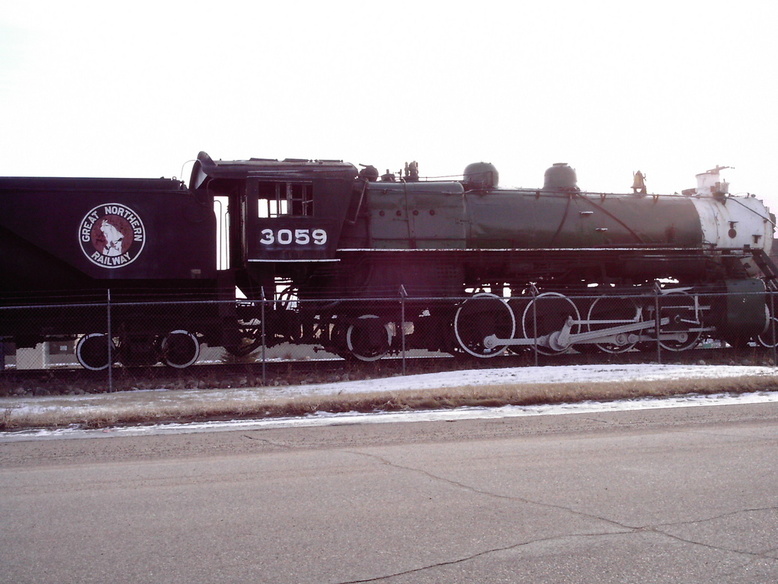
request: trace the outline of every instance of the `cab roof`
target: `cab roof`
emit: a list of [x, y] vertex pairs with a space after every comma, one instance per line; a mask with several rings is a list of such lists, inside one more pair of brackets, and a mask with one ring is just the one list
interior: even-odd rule
[[208, 178], [245, 179], [251, 177], [258, 177], [270, 180], [310, 180], [314, 178], [335, 178], [351, 180], [357, 177], [357, 170], [354, 165], [341, 161], [327, 160], [287, 159], [283, 160], [252, 158], [246, 160], [226, 161], [220, 160], [214, 161], [206, 152], [200, 152], [192, 170], [190, 181], [190, 188], [194, 190], [201, 186]]

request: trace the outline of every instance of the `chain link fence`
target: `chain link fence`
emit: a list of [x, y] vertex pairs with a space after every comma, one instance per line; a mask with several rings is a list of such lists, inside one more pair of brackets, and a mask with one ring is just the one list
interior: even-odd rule
[[743, 290], [732, 293], [698, 293], [681, 287], [650, 290], [594, 290], [588, 295], [530, 289], [514, 295], [502, 290], [479, 290], [463, 297], [409, 297], [402, 288], [396, 295], [376, 298], [306, 299], [286, 292], [269, 301], [112, 302], [109, 293], [103, 301], [4, 305], [0, 309], [0, 379], [15, 380], [23, 372], [36, 372], [50, 379], [68, 374], [69, 383], [94, 386], [96, 391], [157, 386], [175, 381], [185, 387], [223, 386], [225, 376], [236, 368], [244, 374], [238, 384], [268, 384], [275, 373], [268, 366], [322, 362], [376, 362], [391, 359], [400, 364], [397, 371], [406, 374], [406, 364], [424, 358], [454, 358], [471, 363], [545, 365], [573, 356], [585, 362], [615, 361], [620, 355], [633, 361], [660, 363], [684, 358], [692, 350], [727, 350], [731, 354], [755, 356], [762, 363], [776, 361], [775, 293]]

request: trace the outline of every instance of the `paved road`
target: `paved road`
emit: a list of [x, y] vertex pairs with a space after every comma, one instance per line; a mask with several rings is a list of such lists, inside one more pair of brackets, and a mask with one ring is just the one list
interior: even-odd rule
[[295, 583], [383, 582], [389, 584], [530, 582], [534, 583], [709, 583], [778, 581], [778, 404], [767, 404], [473, 421], [268, 430], [148, 437], [0, 443], [0, 581], [10, 583]]

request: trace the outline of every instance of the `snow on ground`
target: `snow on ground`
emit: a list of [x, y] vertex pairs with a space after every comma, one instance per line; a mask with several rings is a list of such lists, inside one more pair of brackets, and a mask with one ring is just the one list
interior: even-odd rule
[[150, 424], [145, 426], [125, 426], [97, 429], [85, 429], [74, 427], [47, 429], [36, 429], [13, 432], [0, 432], [0, 442], [16, 442], [34, 440], [124, 437], [134, 436], [267, 429], [274, 428], [292, 428], [383, 423], [396, 423], [511, 418], [531, 416], [577, 414], [684, 407], [735, 405], [766, 403], [778, 403], [778, 392], [755, 392], [735, 395], [721, 394], [690, 396], [681, 396], [658, 399], [621, 400], [612, 402], [588, 402], [532, 406], [468, 407], [440, 410], [363, 413], [331, 413], [321, 412], [300, 418], [277, 418], [181, 423]]
[[112, 393], [56, 396], [18, 397], [0, 398], [0, 411], [8, 408], [38, 411], [64, 408], [119, 407], [135, 404], [153, 402], [157, 404], [212, 401], [227, 399], [253, 399], [268, 397], [277, 398], [307, 396], [319, 396], [412, 390], [431, 390], [467, 386], [532, 385], [562, 383], [590, 383], [624, 381], [655, 381], [679, 379], [693, 379], [734, 378], [746, 376], [763, 376], [778, 377], [778, 368], [762, 366], [626, 364], [622, 365], [587, 365], [531, 367], [465, 370], [333, 383], [245, 388], [191, 390], [141, 390]]
[[253, 388], [200, 390], [143, 390], [101, 394], [0, 398], [0, 408], [28, 408], [39, 411], [51, 408], [82, 408], [97, 405], [103, 406], [113, 404], [120, 406], [125, 404], [152, 401], [159, 403], [209, 400], [216, 401], [226, 398], [238, 398], [318, 396], [411, 390], [431, 390], [465, 386], [532, 385], [563, 383], [589, 383], [623, 381], [655, 381], [679, 379], [693, 379], [734, 378], [746, 376], [778, 376], [778, 368], [759, 366], [627, 364], [623, 365], [589, 365], [530, 367], [466, 370], [320, 384], [257, 387]]
[[[131, 409], [158, 409], [169, 405], [199, 407], [224, 400], [247, 403], [269, 398], [279, 398], [412, 390], [431, 390], [465, 386], [536, 385], [559, 383], [591, 383], [621, 381], [655, 381], [679, 379], [722, 379], [749, 376], [778, 377], [778, 368], [753, 366], [629, 364], [532, 367], [469, 370], [324, 384], [207, 390], [144, 390], [102, 394], [0, 398], [0, 410], [22, 416], [26, 414], [53, 414], [77, 411], [106, 415]], [[676, 407], [680, 405], [702, 405], [715, 400], [729, 402], [778, 401], [778, 392], [760, 392], [743, 396], [684, 396], [668, 399], [625, 400], [608, 404], [566, 404], [547, 406], [488, 408], [462, 408], [458, 413], [453, 411], [398, 414], [352, 414], [350, 418], [360, 422], [429, 419], [439, 417], [529, 415], [569, 413], [607, 409], [633, 409], [637, 407]], [[245, 428], [246, 424], [264, 426], [292, 425], [297, 424], [345, 423], [344, 415], [319, 414], [300, 420], [284, 419], [196, 424], [171, 424], [150, 426], [145, 429], [114, 429], [110, 434], [145, 431], [199, 431], [230, 428], [224, 424]], [[32, 435], [53, 437], [62, 436], [63, 430], [0, 433], [0, 440]], [[106, 435], [105, 431], [64, 430], [78, 435]]]
[[747, 376], [778, 376], [778, 369], [770, 367], [748, 366], [628, 364], [624, 365], [590, 365], [568, 366], [526, 367], [500, 369], [456, 371], [359, 381], [324, 384], [312, 386], [292, 386], [285, 389], [288, 395], [320, 395], [363, 392], [438, 389], [449, 387], [518, 384], [588, 383], [633, 380], [648, 381], [693, 378], [729, 378]]

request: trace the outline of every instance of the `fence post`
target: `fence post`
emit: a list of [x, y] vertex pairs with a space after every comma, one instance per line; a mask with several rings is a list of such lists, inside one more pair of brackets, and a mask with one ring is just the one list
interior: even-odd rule
[[262, 382], [263, 386], [267, 386], [266, 373], [266, 308], [265, 304], [266, 298], [264, 285], [261, 288], [261, 337], [262, 347], [261, 351], [262, 367]]
[[658, 283], [655, 282], [654, 290], [655, 300], [655, 328], [656, 340], [657, 362], [661, 365], [661, 352], [660, 329], [661, 318], [660, 313], [660, 305], [659, 296], [661, 291]]
[[775, 367], [778, 363], [776, 363], [775, 332], [775, 290], [770, 290], [770, 344], [772, 345], [773, 353], [773, 367]]
[[538, 291], [535, 285], [533, 284], [530, 289], [533, 298], [532, 302], [533, 312], [533, 339], [534, 361], [534, 365], [537, 367], [539, 364], [538, 337], [537, 324], [537, 301]]
[[402, 366], [402, 375], [406, 376], [406, 347], [405, 324], [405, 300], [407, 296], [407, 292], [403, 284], [401, 284], [399, 291], [400, 296], [401, 308], [400, 328], [401, 334], [401, 344]]
[[107, 290], [107, 344], [108, 366], [108, 391], [113, 393], [113, 362], [114, 358], [113, 354], [112, 327], [111, 302], [111, 291], [109, 287]]

